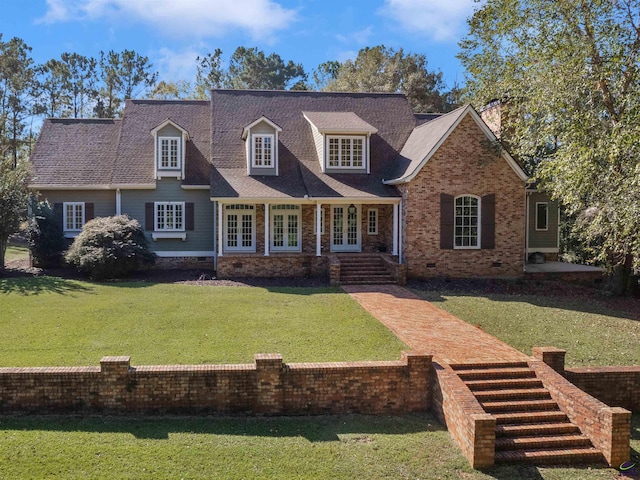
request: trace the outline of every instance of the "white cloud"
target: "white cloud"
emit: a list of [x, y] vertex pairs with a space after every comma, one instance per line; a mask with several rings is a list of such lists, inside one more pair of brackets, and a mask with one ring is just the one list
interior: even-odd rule
[[369, 26], [361, 30], [344, 35], [342, 34], [336, 34], [336, 39], [344, 43], [355, 43], [358, 45], [364, 45], [368, 43], [369, 39], [373, 33], [373, 26]]
[[165, 81], [173, 81], [182, 80], [186, 78], [195, 78], [196, 74], [196, 57], [204, 55], [202, 52], [197, 50], [193, 47], [188, 47], [179, 51], [175, 51], [168, 48], [161, 48], [158, 52], [153, 52], [149, 55], [152, 60], [154, 67], [158, 70], [160, 78]]
[[295, 10], [285, 8], [273, 0], [88, 0], [47, 0], [48, 9], [45, 15], [38, 21], [45, 23], [67, 22], [82, 20], [109, 20], [115, 23], [121, 23], [129, 21], [146, 23], [166, 34], [178, 37], [199, 37], [220, 36], [232, 29], [246, 30], [254, 39], [267, 39], [275, 32], [288, 27], [298, 18]]
[[385, 0], [385, 4], [381, 10], [381, 14], [392, 18], [408, 31], [418, 33], [431, 38], [436, 41], [445, 42], [457, 41], [464, 28], [466, 20], [474, 12], [474, 0]]

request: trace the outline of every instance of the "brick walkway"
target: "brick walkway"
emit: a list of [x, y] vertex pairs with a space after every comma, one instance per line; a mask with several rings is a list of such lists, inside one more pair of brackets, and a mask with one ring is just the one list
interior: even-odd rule
[[523, 361], [529, 357], [485, 332], [436, 307], [429, 302], [421, 299], [407, 289], [394, 285], [346, 285], [341, 287], [356, 300], [365, 309], [390, 329], [396, 336], [413, 349], [422, 351], [433, 355], [436, 361], [443, 361], [450, 364], [507, 361]]

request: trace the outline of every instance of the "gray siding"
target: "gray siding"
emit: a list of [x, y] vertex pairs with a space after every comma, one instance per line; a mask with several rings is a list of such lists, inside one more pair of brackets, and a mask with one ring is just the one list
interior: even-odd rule
[[39, 192], [39, 199], [43, 200], [47, 199], [51, 204], [69, 202], [82, 202], [94, 204], [94, 217], [103, 217], [115, 215], [116, 211], [116, 194], [114, 190], [80, 190], [58, 191], [51, 191], [43, 190]]
[[214, 219], [213, 204], [209, 198], [209, 189], [195, 190], [186, 190], [181, 188], [181, 182], [171, 177], [157, 181], [155, 190], [122, 190], [122, 212], [136, 219], [145, 227], [145, 203], [165, 201], [184, 202], [194, 202], [194, 231], [186, 231], [186, 240], [174, 239], [159, 239], [155, 241], [151, 238], [152, 230], [146, 231], [147, 236], [154, 251], [177, 252], [183, 251], [214, 252]]
[[[528, 251], [535, 251], [535, 249], [547, 249], [558, 248], [558, 220], [559, 210], [558, 203], [552, 200], [544, 193], [535, 192], [528, 195], [529, 206], [528, 225], [529, 242]], [[536, 230], [536, 204], [542, 202], [548, 202], [548, 230]]]

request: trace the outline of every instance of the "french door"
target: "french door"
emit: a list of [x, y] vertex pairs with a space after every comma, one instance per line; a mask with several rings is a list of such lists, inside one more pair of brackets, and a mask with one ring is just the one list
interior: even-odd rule
[[336, 252], [361, 252], [360, 210], [360, 206], [350, 205], [333, 205], [332, 210], [331, 247], [331, 251]]

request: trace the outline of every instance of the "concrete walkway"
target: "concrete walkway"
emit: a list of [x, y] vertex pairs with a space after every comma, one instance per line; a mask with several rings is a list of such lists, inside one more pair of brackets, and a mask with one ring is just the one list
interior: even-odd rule
[[529, 357], [485, 332], [434, 306], [406, 289], [396, 285], [345, 285], [341, 287], [356, 300], [365, 309], [391, 330], [396, 336], [413, 349], [432, 354], [436, 361], [452, 364], [510, 361], [524, 361]]

